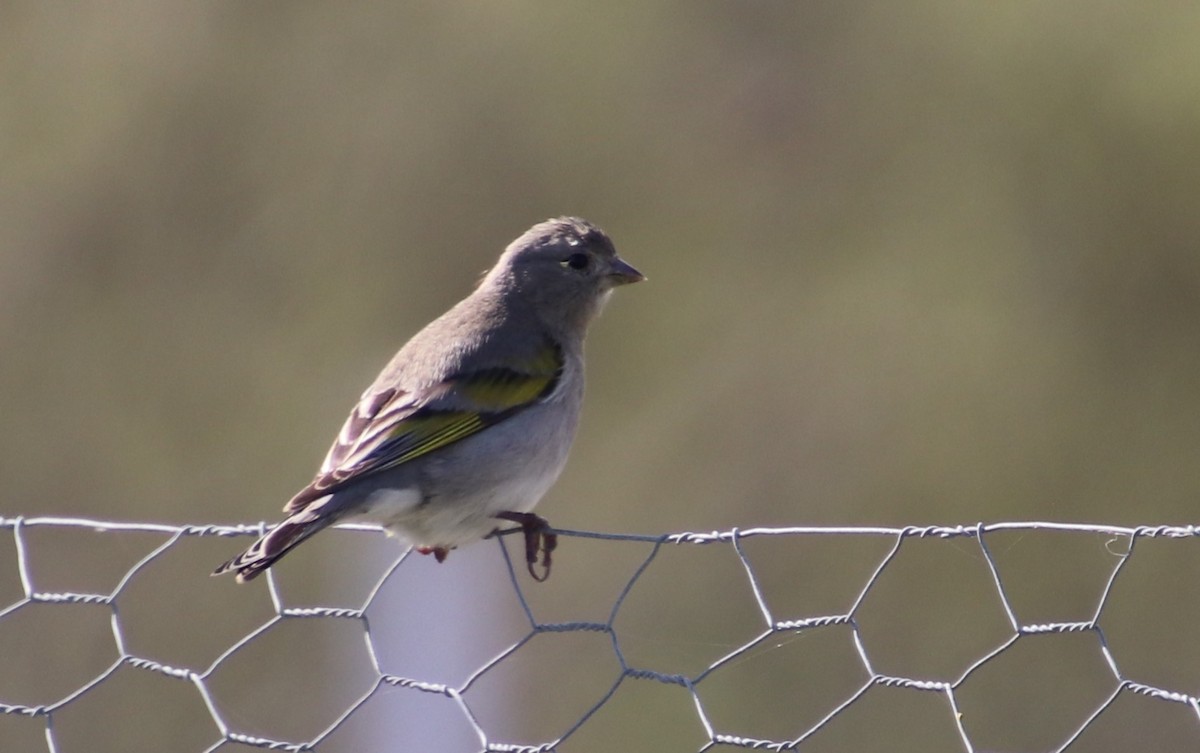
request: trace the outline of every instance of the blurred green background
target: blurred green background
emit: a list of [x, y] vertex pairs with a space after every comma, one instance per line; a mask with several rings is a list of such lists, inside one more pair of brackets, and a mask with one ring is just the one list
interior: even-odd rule
[[[599, 223], [650, 282], [619, 291], [589, 339], [589, 396], [571, 464], [539, 510], [563, 528], [645, 533], [791, 524], [925, 524], [1027, 519], [1148, 524], [1194, 521], [1200, 484], [1200, 8], [1189, 2], [676, 2], [508, 2], [4, 4], [0, 28], [0, 516], [67, 515], [180, 523], [268, 522], [313, 472], [354, 399], [406, 337], [463, 295], [509, 240], [544, 217], [576, 213]], [[1008, 635], [979, 547], [962, 540], [907, 545], [863, 610], [863, 635], [880, 672], [950, 680]], [[635, 589], [617, 624], [629, 662], [661, 671], [695, 673], [762, 629], [743, 571], [729, 547], [667, 549]], [[1059, 745], [1114, 688], [1094, 634], [1026, 638], [966, 691], [965, 724], [987, 750], [1042, 750]], [[187, 540], [135, 579], [119, 605], [136, 654], [200, 668], [271, 615], [265, 591], [205, 576], [247, 540]], [[219, 688], [246, 731], [294, 740], [313, 735], [344, 710], [361, 629], [316, 621], [284, 625]], [[713, 681], [706, 703], [721, 732], [782, 740], [798, 735], [864, 680], [845, 630], [776, 640]], [[1124, 676], [1196, 695], [1200, 690], [1195, 543], [1142, 542], [1113, 597], [1108, 637]], [[435, 659], [450, 653], [466, 674], [525, 631], [494, 543], [458, 551], [443, 568], [413, 561], [393, 596], [405, 630], [444, 634], [447, 619], [492, 636], [476, 654], [447, 643], [406, 674], [448, 682]], [[489, 718], [501, 741], [552, 740], [616, 679], [615, 660], [604, 636], [540, 636], [491, 682], [514, 706]], [[105, 608], [45, 606], [0, 625], [0, 702], [48, 703], [116, 658]], [[62, 715], [62, 750], [197, 750], [218, 737], [191, 687], [125, 670], [103, 699]], [[1102, 536], [1008, 535], [992, 547], [1030, 621], [1089, 620], [1118, 549]], [[888, 546], [886, 541], [780, 539], [746, 545], [786, 619], [845, 611]], [[934, 694], [875, 689], [804, 750], [959, 750], [949, 711]], [[693, 750], [706, 739], [682, 688], [631, 682], [563, 750]], [[646, 548], [567, 539], [551, 583], [526, 588], [541, 620], [604, 619]], [[395, 544], [338, 531], [279, 570], [290, 603], [353, 603], [396, 553]], [[160, 539], [77, 533], [34, 540], [29, 552], [38, 589], [106, 591]], [[1071, 750], [1194, 750], [1200, 727], [1188, 706], [1123, 696]], [[0, 714], [4, 750], [40, 750], [43, 723]], [[320, 750], [431, 750], [362, 731]], [[0, 542], [0, 597], [19, 599], [13, 542]], [[402, 647], [416, 643], [378, 619], [372, 629]], [[477, 750], [468, 729], [438, 749]], [[463, 602], [444, 615], [441, 588]], [[556, 718], [539, 692], [568, 707]]]

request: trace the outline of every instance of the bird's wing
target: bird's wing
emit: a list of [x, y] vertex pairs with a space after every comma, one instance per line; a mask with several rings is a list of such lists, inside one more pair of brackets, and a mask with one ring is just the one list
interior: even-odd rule
[[393, 387], [374, 387], [365, 393], [348, 418], [313, 482], [289, 501], [283, 512], [294, 513], [312, 501], [372, 474], [393, 468], [470, 436], [513, 415], [551, 395], [562, 375], [566, 358], [558, 344], [548, 341], [532, 357], [508, 363], [461, 370], [428, 388], [409, 391]]

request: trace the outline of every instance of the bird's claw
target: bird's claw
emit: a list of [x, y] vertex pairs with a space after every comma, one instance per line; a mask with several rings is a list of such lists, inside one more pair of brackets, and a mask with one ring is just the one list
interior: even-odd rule
[[[538, 582], [544, 582], [550, 575], [552, 560], [552, 553], [557, 546], [557, 535], [551, 531], [548, 522], [534, 513], [504, 512], [496, 515], [496, 518], [516, 523], [521, 526], [524, 537], [526, 560], [528, 571], [533, 579]], [[541, 563], [542, 572], [539, 576], [536, 568], [541, 553]]]
[[423, 546], [416, 549], [419, 554], [426, 555], [433, 554], [437, 562], [440, 563], [444, 562], [448, 555], [449, 549], [446, 547], [423, 547]]

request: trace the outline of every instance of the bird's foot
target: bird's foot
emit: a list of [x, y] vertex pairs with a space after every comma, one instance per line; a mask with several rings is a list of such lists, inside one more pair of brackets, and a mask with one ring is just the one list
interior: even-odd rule
[[433, 554], [437, 562], [440, 563], [444, 562], [449, 552], [449, 547], [417, 547], [416, 550], [419, 554], [426, 555]]
[[[557, 546], [557, 535], [551, 532], [549, 523], [543, 518], [535, 514], [526, 512], [500, 512], [493, 517], [515, 523], [521, 526], [524, 535], [525, 551], [528, 571], [535, 581], [542, 582], [548, 578], [551, 570], [551, 554]], [[542, 574], [540, 576], [535, 568], [538, 563], [539, 551], [541, 555]]]

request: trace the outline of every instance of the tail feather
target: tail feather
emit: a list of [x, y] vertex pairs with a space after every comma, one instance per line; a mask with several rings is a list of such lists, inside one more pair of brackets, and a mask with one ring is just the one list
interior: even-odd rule
[[217, 576], [235, 570], [237, 574], [236, 578], [239, 583], [248, 582], [256, 577], [299, 544], [335, 521], [335, 516], [315, 514], [309, 511], [304, 511], [286, 519], [251, 545], [246, 551], [223, 564], [212, 573]]

